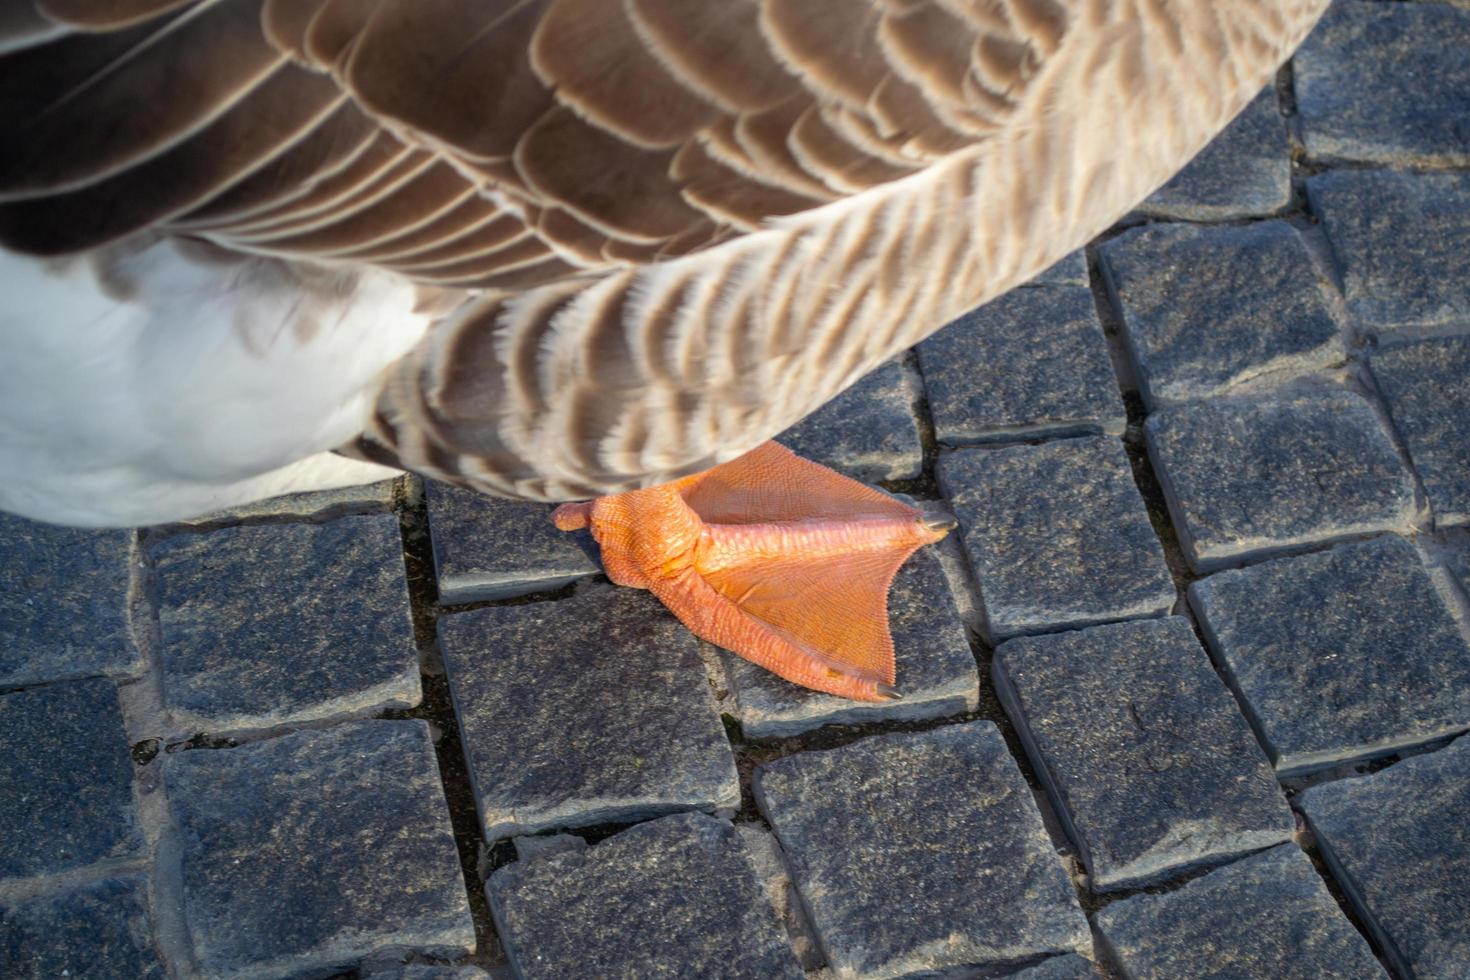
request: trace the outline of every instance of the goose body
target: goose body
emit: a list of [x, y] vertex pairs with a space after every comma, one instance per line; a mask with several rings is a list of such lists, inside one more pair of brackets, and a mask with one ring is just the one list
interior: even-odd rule
[[898, 696], [885, 601], [894, 573], [911, 552], [949, 530], [906, 504], [801, 459], [767, 440], [953, 317], [1025, 280], [1093, 237], [1174, 173], [1240, 110], [1302, 39], [1327, 0], [16, 0], [0, 19], [0, 437], [0, 507], [47, 520], [90, 525], [155, 523], [279, 493], [373, 479], [401, 467], [505, 497], [559, 502], [558, 527], [591, 529], [613, 581], [649, 590], [697, 634], [812, 689], [872, 701]]
[[0, 507], [45, 520], [94, 525], [157, 522], [277, 493], [372, 479], [400, 466], [504, 496], [573, 500], [667, 482], [738, 456], [808, 413], [876, 365], [966, 309], [1023, 281], [1106, 226], [1168, 177], [1231, 118], [1305, 35], [1325, 0], [428, 0], [22, 0], [0, 20], [0, 367]]

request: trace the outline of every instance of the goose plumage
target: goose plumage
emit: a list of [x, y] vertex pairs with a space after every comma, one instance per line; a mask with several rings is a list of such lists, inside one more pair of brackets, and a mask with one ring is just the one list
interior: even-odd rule
[[382, 463], [510, 497], [565, 501], [664, 483], [736, 457], [792, 424], [872, 368], [965, 310], [1019, 283], [1099, 232], [1179, 168], [1244, 105], [1306, 34], [1326, 0], [158, 0], [17, 0], [0, 18], [0, 281], [4, 285], [0, 415], [1, 507], [44, 519], [83, 524], [142, 524], [284, 491], [383, 476]]
[[878, 365], [968, 309], [1021, 283], [1103, 230], [1173, 174], [1243, 107], [1304, 37], [1328, 0], [11, 0], [0, 15], [0, 430], [0, 507], [41, 519], [88, 525], [157, 523], [284, 492], [363, 482], [403, 468], [500, 496], [543, 501], [598, 500], [557, 511], [562, 528], [591, 527], [613, 581], [650, 589], [694, 631], [809, 687], [863, 699], [895, 696], [885, 594], [899, 563], [947, 529], [906, 506], [764, 443]]

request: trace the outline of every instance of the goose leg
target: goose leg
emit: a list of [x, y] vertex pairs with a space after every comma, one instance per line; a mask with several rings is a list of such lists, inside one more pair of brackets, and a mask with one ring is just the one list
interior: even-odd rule
[[618, 584], [649, 589], [695, 634], [805, 687], [858, 700], [879, 701], [897, 698], [893, 646], [887, 617], [887, 597], [894, 574], [918, 547], [941, 539], [950, 527], [888, 495], [800, 457], [770, 441], [734, 461], [674, 483], [559, 507], [552, 517], [562, 531], [590, 527], [609, 577]]

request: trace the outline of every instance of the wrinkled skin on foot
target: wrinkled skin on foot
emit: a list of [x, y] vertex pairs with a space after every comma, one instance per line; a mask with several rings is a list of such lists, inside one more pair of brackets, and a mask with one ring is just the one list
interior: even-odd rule
[[674, 483], [559, 507], [552, 517], [562, 531], [588, 527], [599, 544], [606, 573], [615, 583], [650, 590], [695, 634], [805, 687], [853, 699], [875, 701], [896, 699], [894, 654], [887, 613], [887, 596], [896, 571], [918, 547], [941, 539], [953, 524], [930, 519], [890, 495], [847, 478], [769, 442], [734, 461]]

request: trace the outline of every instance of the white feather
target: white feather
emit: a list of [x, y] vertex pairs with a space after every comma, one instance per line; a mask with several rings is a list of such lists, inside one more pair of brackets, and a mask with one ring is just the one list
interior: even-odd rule
[[87, 526], [126, 526], [171, 520], [287, 492], [342, 486], [383, 478], [394, 471], [326, 453], [361, 432], [382, 371], [418, 341], [433, 317], [415, 310], [416, 288], [402, 279], [375, 272], [301, 279], [276, 260], [220, 261], [202, 258], [187, 247], [162, 239], [109, 264], [105, 277], [93, 261], [45, 262], [0, 251], [0, 499], [0, 508], [38, 519]]

